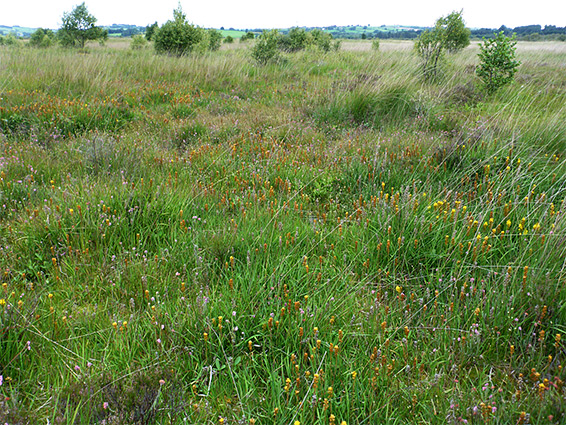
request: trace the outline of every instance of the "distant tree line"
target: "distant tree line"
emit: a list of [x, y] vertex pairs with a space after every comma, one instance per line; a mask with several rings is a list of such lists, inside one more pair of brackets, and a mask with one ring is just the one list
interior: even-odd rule
[[[471, 29], [471, 39], [481, 39], [484, 37], [491, 37], [502, 32], [507, 36], [516, 35], [517, 39], [522, 40], [530, 40], [534, 41], [547, 39], [551, 40], [553, 39], [566, 41], [566, 27], [559, 27], [552, 25], [540, 26], [542, 25], [535, 25], [521, 26], [513, 28], [503, 26], [497, 29], [493, 28], [489, 28]], [[352, 39], [372, 39], [376, 38], [385, 39], [417, 39], [427, 29], [402, 29], [391, 31], [377, 29], [372, 31], [358, 32], [353, 32], [356, 27], [342, 27], [333, 26], [324, 28], [335, 38]]]
[[471, 31], [472, 37], [477, 38], [490, 37], [496, 34], [502, 33], [506, 36], [516, 35], [517, 39], [522, 40], [530, 40], [534, 41], [541, 40], [557, 40], [566, 41], [566, 27], [559, 27], [552, 25], [547, 25], [543, 27], [540, 25], [530, 25], [511, 28], [502, 25], [498, 30], [486, 28], [476, 29]]

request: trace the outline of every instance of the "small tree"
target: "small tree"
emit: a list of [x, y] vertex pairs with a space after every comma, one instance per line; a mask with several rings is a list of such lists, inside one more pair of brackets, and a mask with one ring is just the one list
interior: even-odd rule
[[221, 43], [223, 37], [221, 32], [215, 29], [210, 29], [208, 30], [209, 50], [213, 51], [217, 51], [220, 47]]
[[39, 28], [34, 32], [31, 35], [29, 44], [33, 47], [44, 48], [51, 46], [54, 43], [55, 35], [52, 30], [48, 29]]
[[512, 38], [506, 37], [502, 30], [492, 38], [488, 39], [483, 38], [483, 43], [480, 47], [480, 52], [478, 55], [480, 59], [480, 63], [476, 69], [477, 75], [481, 78], [488, 93], [491, 94], [495, 92], [500, 88], [512, 82], [520, 62], [515, 59], [515, 34]]
[[377, 38], [372, 41], [372, 50], [379, 51], [380, 47], [380, 40]]
[[148, 44], [148, 40], [142, 35], [141, 34], [137, 34], [133, 36], [130, 44], [130, 48], [133, 50], [140, 50], [144, 48]]
[[278, 49], [279, 31], [275, 29], [273, 30], [264, 30], [251, 50], [252, 57], [258, 64], [263, 65], [278, 58]]
[[166, 53], [179, 56], [191, 52], [206, 36], [205, 30], [197, 26], [192, 25], [187, 22], [186, 17], [180, 5], [174, 11], [174, 20], [168, 21], [155, 32], [152, 37], [154, 41], [155, 49], [158, 53]]
[[440, 72], [444, 51], [447, 50], [454, 52], [464, 48], [469, 45], [470, 30], [466, 28], [462, 16], [462, 11], [458, 12], [453, 12], [445, 17], [442, 17], [437, 20], [433, 29], [423, 31], [415, 42], [415, 48], [422, 61], [422, 68], [423, 74], [426, 79], [433, 79], [437, 78]]
[[328, 33], [317, 28], [308, 32], [309, 39], [308, 43], [317, 47], [324, 52], [329, 52], [332, 46], [331, 41], [332, 43], [332, 34]]
[[443, 55], [444, 49], [442, 33], [442, 29], [438, 25], [432, 30], [424, 30], [415, 42], [415, 49], [421, 58], [421, 66], [424, 78], [430, 80], [435, 79], [438, 75]]
[[441, 25], [444, 31], [443, 38], [444, 36], [444, 46], [449, 52], [454, 53], [461, 50], [470, 45], [470, 39], [471, 31], [466, 27], [462, 17], [463, 10], [459, 12], [453, 12], [445, 17], [439, 19]]
[[97, 19], [89, 13], [84, 2], [74, 8], [70, 13], [64, 13], [62, 20], [62, 26], [57, 33], [59, 40], [63, 46], [83, 48], [88, 40], [94, 40], [105, 41], [109, 33], [100, 27], [95, 26]]
[[224, 43], [229, 44], [233, 43], [234, 42], [234, 38], [232, 36], [228, 35], [228, 37], [227, 35], [223, 41]]
[[15, 33], [10, 32], [4, 37], [0, 40], [0, 44], [3, 44], [7, 46], [14, 46], [18, 45], [18, 38], [13, 34]]
[[279, 38], [278, 43], [280, 49], [287, 52], [295, 52], [301, 50], [305, 48], [308, 40], [307, 33], [303, 28], [294, 27], [290, 29], [288, 34]]
[[153, 24], [146, 26], [145, 33], [145, 37], [147, 41], [151, 41], [155, 33], [159, 28], [159, 26], [157, 22], [153, 23]]

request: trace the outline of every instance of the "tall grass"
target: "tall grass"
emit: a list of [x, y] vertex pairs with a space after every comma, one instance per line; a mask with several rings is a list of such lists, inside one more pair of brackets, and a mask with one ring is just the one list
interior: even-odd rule
[[0, 49], [0, 124], [2, 147], [0, 158], [0, 422], [13, 423], [313, 423], [562, 423], [564, 419], [565, 250], [564, 81], [564, 51], [519, 51], [523, 64], [515, 83], [491, 98], [483, 93], [474, 74], [475, 47], [452, 57], [440, 83], [429, 84], [420, 79], [416, 57], [408, 49], [379, 51], [300, 52], [275, 65], [255, 67], [243, 49], [231, 49], [208, 55], [173, 58], [102, 47], [83, 55], [61, 50]]

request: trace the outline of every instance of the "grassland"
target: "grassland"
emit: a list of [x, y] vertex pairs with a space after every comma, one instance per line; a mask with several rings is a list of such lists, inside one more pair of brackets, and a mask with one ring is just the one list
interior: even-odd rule
[[176, 58], [116, 48], [110, 43], [84, 54], [55, 48], [41, 51], [23, 47], [0, 48], [0, 423], [19, 424], [372, 424], [381, 423], [556, 424], [565, 422], [564, 351], [566, 324], [565, 248], [566, 50], [561, 43], [518, 44], [518, 56], [522, 63], [514, 83], [491, 97], [483, 95], [475, 73], [477, 46], [450, 57], [441, 83], [423, 83], [410, 44], [381, 42], [381, 52], [366, 51], [363, 43], [327, 55], [312, 50], [287, 56], [279, 63], [257, 68], [242, 44], [207, 55]]

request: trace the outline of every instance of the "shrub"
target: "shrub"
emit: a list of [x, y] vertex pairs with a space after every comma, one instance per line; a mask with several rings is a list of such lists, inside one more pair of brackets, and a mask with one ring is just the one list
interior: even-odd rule
[[439, 19], [440, 23], [444, 31], [444, 46], [449, 52], [454, 53], [470, 45], [470, 37], [471, 31], [466, 27], [462, 17], [462, 11], [458, 12], [454, 11], [447, 16]]
[[33, 47], [44, 48], [51, 46], [54, 42], [55, 38], [55, 34], [49, 29], [38, 28], [34, 33], [32, 33], [29, 44]]
[[246, 34], [242, 35], [241, 39], [240, 37], [240, 42], [245, 42], [248, 40], [252, 40], [255, 38], [255, 34], [252, 32], [248, 31]]
[[319, 29], [315, 29], [307, 33], [309, 34], [309, 40], [308, 44], [313, 45], [317, 47], [321, 50], [325, 52], [330, 51], [332, 38], [332, 35]]
[[503, 32], [499, 32], [494, 38], [484, 39], [483, 43], [480, 47], [480, 52], [478, 55], [480, 59], [480, 63], [476, 70], [477, 75], [481, 78], [488, 94], [492, 94], [500, 88], [512, 82], [517, 69], [520, 64], [515, 58], [515, 35], [511, 38], [505, 36]]
[[380, 40], [378, 39], [374, 39], [372, 42], [372, 50], [377, 51], [379, 50], [380, 46]]
[[145, 32], [145, 37], [147, 41], [151, 41], [155, 33], [159, 28], [159, 26], [157, 22], [153, 23], [155, 24], [149, 25], [147, 26]]
[[279, 48], [284, 51], [290, 52], [294, 52], [305, 49], [309, 40], [308, 39], [307, 32], [302, 28], [295, 27], [291, 28], [288, 34], [279, 38], [278, 43]]
[[433, 29], [424, 31], [415, 42], [415, 49], [421, 58], [421, 63], [423, 75], [425, 79], [432, 80], [436, 79], [440, 73], [444, 51], [446, 49], [452, 52], [460, 50], [469, 45], [470, 30], [466, 28], [460, 12], [453, 12], [445, 17], [442, 17], [437, 20]]
[[15, 35], [11, 33], [8, 34], [0, 40], [0, 45], [3, 44], [7, 46], [14, 46], [18, 44], [18, 41]]
[[233, 43], [234, 42], [234, 38], [232, 36], [228, 35], [228, 37], [227, 35], [223, 41], [224, 43], [229, 44]]
[[436, 27], [432, 30], [425, 30], [415, 42], [415, 49], [421, 60], [421, 66], [423, 77], [428, 80], [433, 80], [438, 77], [440, 70], [444, 49], [441, 31]]
[[264, 30], [251, 50], [251, 54], [253, 59], [260, 65], [264, 65], [271, 61], [275, 61], [278, 57], [278, 49], [279, 31], [275, 29], [273, 30]]
[[209, 29], [208, 32], [209, 50], [213, 51], [217, 51], [220, 47], [221, 43], [223, 37], [221, 32], [215, 29]]
[[174, 20], [168, 21], [159, 28], [153, 36], [154, 43], [156, 52], [161, 53], [171, 54], [179, 56], [189, 53], [205, 38], [205, 30], [199, 27], [192, 25], [187, 22], [186, 17], [180, 6], [174, 12]]
[[147, 44], [148, 42], [146, 38], [140, 34], [138, 34], [133, 36], [130, 45], [131, 49], [136, 50], [140, 50], [144, 48]]
[[332, 48], [337, 51], [340, 47], [340, 43], [335, 43], [332, 46], [332, 35], [321, 30], [315, 29], [311, 31], [307, 31], [302, 28], [295, 27], [290, 29], [289, 33], [286, 35], [279, 35], [278, 40], [278, 48], [282, 51], [291, 53], [303, 50], [308, 47], [312, 47], [317, 48], [327, 53]]

